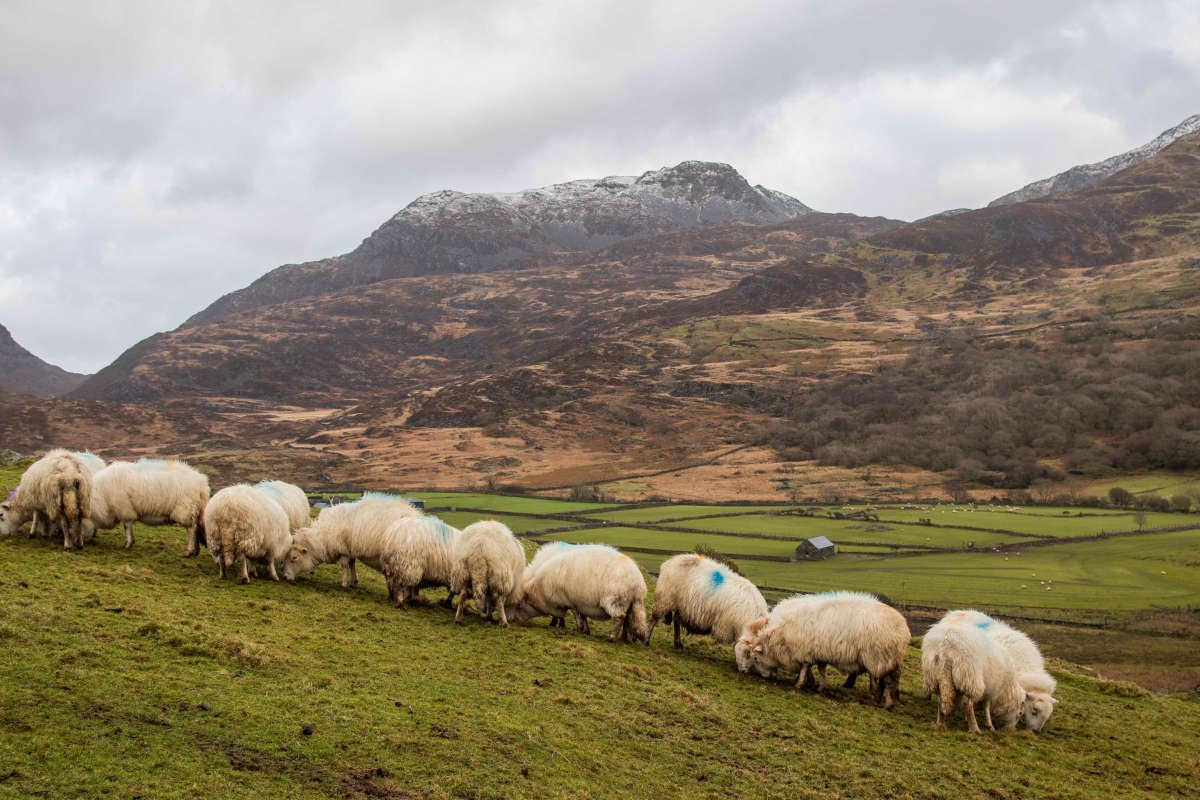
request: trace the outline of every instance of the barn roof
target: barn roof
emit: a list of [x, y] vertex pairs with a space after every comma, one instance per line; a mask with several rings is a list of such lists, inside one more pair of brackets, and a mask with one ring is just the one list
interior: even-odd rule
[[816, 536], [808, 539], [807, 541], [815, 547], [821, 549], [834, 546], [833, 542], [824, 536]]

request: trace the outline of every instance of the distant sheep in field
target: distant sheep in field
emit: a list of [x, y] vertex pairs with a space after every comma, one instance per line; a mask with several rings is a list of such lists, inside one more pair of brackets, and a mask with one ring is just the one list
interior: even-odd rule
[[512, 607], [519, 601], [525, 565], [525, 550], [508, 527], [494, 520], [473, 523], [462, 530], [454, 546], [450, 585], [450, 590], [459, 596], [455, 622], [461, 622], [467, 598], [472, 597], [479, 613], [490, 621], [493, 611], [497, 612], [500, 626], [508, 627], [507, 608]]
[[283, 509], [288, 516], [290, 529], [293, 533], [310, 525], [312, 521], [308, 499], [304, 491], [299, 487], [283, 481], [267, 481], [263, 480], [253, 486], [256, 490], [267, 494], [275, 500]]
[[249, 583], [249, 562], [265, 563], [272, 580], [279, 581], [276, 564], [286, 558], [291, 541], [287, 516], [282, 507], [268, 495], [246, 484], [224, 488], [214, 495], [205, 508], [204, 523], [210, 552], [223, 579], [229, 569], [236, 567], [241, 583]]
[[950, 611], [924, 635], [922, 646], [922, 670], [925, 696], [939, 695], [937, 725], [941, 728], [952, 712], [956, 702], [960, 702], [971, 733], [981, 732], [975, 714], [975, 704], [984, 702], [986, 725], [994, 730], [993, 720], [1003, 729], [1014, 729], [1023, 708], [1026, 693], [1018, 682], [1013, 660], [1004, 647], [995, 641], [965, 613]]
[[348, 588], [358, 586], [356, 562], [360, 560], [377, 570], [382, 571], [381, 558], [392, 537], [392, 524], [407, 518], [421, 516], [421, 512], [403, 499], [379, 493], [365, 493], [362, 499], [325, 508], [309, 526], [296, 532], [284, 569], [284, 577], [291, 581], [325, 563], [337, 562], [341, 569], [341, 585]]
[[[462, 532], [437, 518], [421, 516], [403, 519], [393, 523], [389, 530], [390, 542], [382, 552], [380, 560], [381, 569], [387, 580], [390, 599], [399, 607], [404, 607], [408, 601], [419, 599], [419, 589], [434, 586], [450, 586], [454, 560], [454, 547]], [[454, 593], [447, 598], [447, 605], [453, 603]]]
[[613, 619], [610, 641], [648, 641], [649, 631], [645, 612], [646, 583], [640, 569], [630, 557], [609, 546], [600, 545], [554, 547], [540, 562], [536, 558], [523, 582], [522, 598], [514, 613], [514, 618], [520, 622], [543, 613], [562, 620], [568, 609], [574, 613], [578, 630], [589, 633], [588, 619]]
[[692, 634], [710, 634], [716, 642], [733, 645], [750, 622], [768, 616], [769, 606], [756, 586], [724, 564], [696, 554], [679, 554], [663, 562], [656, 583], [650, 622], [650, 634], [661, 619], [671, 622], [674, 628], [674, 647], [682, 647], [681, 628]]
[[975, 610], [953, 611], [946, 619], [965, 621], [979, 628], [994, 642], [1004, 649], [1012, 660], [1018, 683], [1026, 693], [1021, 719], [1031, 731], [1040, 732], [1051, 716], [1058, 701], [1053, 696], [1057, 682], [1045, 669], [1044, 659], [1038, 647], [1027, 635], [1003, 622]]
[[203, 515], [211, 494], [208, 478], [201, 472], [178, 460], [142, 459], [136, 462], [114, 462], [97, 472], [87, 526], [91, 532], [110, 529], [123, 524], [126, 549], [134, 545], [134, 522], [149, 525], [180, 525], [188, 530], [187, 556], [198, 556], [204, 534]]
[[832, 592], [818, 595], [797, 596], [780, 602], [764, 622], [760, 619], [749, 624], [734, 649], [740, 671], [748, 672], [751, 667], [765, 677], [772, 677], [779, 668], [796, 673], [798, 686], [806, 685], [812, 678], [811, 667], [818, 667], [817, 689], [822, 692], [826, 689], [825, 668], [830, 664], [848, 676], [844, 687], [852, 687], [861, 672], [867, 672], [871, 679], [875, 701], [890, 709], [898, 702], [900, 673], [911, 634], [901, 613], [871, 595], [855, 592]]
[[38, 521], [45, 521], [48, 531], [54, 525], [62, 530], [64, 550], [83, 547], [83, 526], [92, 497], [93, 481], [90, 470], [80, 458], [62, 449], [54, 449], [29, 467], [23, 475], [17, 489], [0, 505], [0, 535], [9, 536], [14, 534], [27, 522], [31, 523], [31, 537], [36, 532]]

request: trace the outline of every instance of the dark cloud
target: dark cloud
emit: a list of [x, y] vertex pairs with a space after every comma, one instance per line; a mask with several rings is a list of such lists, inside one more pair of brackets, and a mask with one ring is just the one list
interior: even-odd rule
[[1139, 144], [1200, 109], [1200, 11], [1191, 2], [823, 2], [753, 3], [347, 2], [299, 7], [293, 3], [5, 3], [0, 8], [0, 318], [34, 352], [71, 369], [95, 370], [146, 334], [171, 328], [218, 296], [278, 265], [345, 252], [415, 195], [436, 189], [511, 190], [583, 176], [635, 173], [693, 157], [728, 161], [753, 181], [789, 192], [814, 207], [913, 218], [949, 207], [979, 205], [1032, 179]]

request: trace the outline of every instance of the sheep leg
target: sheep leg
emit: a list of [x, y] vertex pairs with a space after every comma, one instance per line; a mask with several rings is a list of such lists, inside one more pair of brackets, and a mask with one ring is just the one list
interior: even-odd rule
[[842, 688], [847, 689], [854, 688], [860, 673], [858, 670], [848, 673], [844, 682]]
[[802, 664], [796, 683], [796, 688], [801, 689], [811, 689], [815, 688], [815, 679], [814, 681], [812, 666], [808, 664]]
[[240, 555], [237, 561], [239, 581], [243, 584], [247, 584], [250, 582], [250, 578], [248, 568], [248, 560], [244, 555]]
[[124, 521], [125, 538], [124, 549], [131, 549], [134, 544], [134, 540], [133, 521]]
[[971, 733], [982, 733], [978, 724], [975, 713], [975, 701], [964, 695], [962, 699], [963, 712], [968, 722], [968, 728]]
[[40, 511], [34, 511], [33, 513], [28, 536], [31, 539], [36, 537], [39, 531], [42, 515]]
[[340, 584], [342, 588], [350, 588], [351, 582], [350, 560], [347, 556], [343, 556], [338, 559], [341, 575]]
[[188, 542], [187, 549], [185, 553], [185, 557], [194, 557], [199, 555], [200, 549], [199, 542], [198, 523], [188, 527]]
[[64, 524], [60, 524], [60, 529], [63, 536], [63, 541], [64, 551], [70, 551], [74, 549], [74, 538], [68, 526]]
[[280, 578], [277, 572], [274, 560], [268, 560], [267, 564], [268, 568], [268, 572], [269, 576], [273, 581], [278, 582]]
[[217, 562], [219, 569], [219, 576], [222, 580], [226, 578], [226, 567], [223, 558], [218, 558]]
[[498, 623], [500, 627], [508, 627], [509, 623], [506, 614], [504, 598], [501, 595], [495, 598], [495, 605], [498, 612]]
[[984, 706], [985, 723], [990, 731], [995, 731], [990, 708], [991, 706], [990, 701], [985, 701]]
[[466, 600], [466, 592], [464, 591], [459, 594], [457, 601], [457, 607], [454, 619], [455, 623], [461, 623]]
[[673, 646], [678, 649], [682, 649], [680, 615], [676, 613], [672, 615], [673, 635]]
[[453, 591], [450, 591], [445, 599], [442, 601], [442, 605], [446, 608], [453, 608], [456, 595]]
[[817, 670], [818, 675], [817, 680], [817, 690], [819, 693], [823, 693], [827, 690], [828, 686], [826, 679], [826, 663], [817, 663]]
[[618, 616], [613, 616], [613, 625], [612, 630], [608, 639], [612, 642], [621, 641], [623, 637], [623, 627], [624, 627], [627, 615], [622, 614]]
[[661, 619], [652, 612], [649, 621], [647, 636], [647, 642], [652, 635], [654, 629], [660, 620]]

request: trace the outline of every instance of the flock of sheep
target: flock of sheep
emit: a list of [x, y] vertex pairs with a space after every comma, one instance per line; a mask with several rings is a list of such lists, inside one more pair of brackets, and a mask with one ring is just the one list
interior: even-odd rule
[[[447, 606], [457, 606], [455, 621], [460, 622], [469, 599], [480, 615], [503, 626], [541, 616], [551, 616], [551, 626], [563, 627], [570, 611], [580, 632], [589, 632], [589, 620], [613, 620], [611, 640], [648, 642], [659, 621], [672, 623], [676, 648], [683, 630], [732, 646], [738, 670], [771, 678], [781, 671], [797, 675], [797, 686], [825, 689], [827, 665], [847, 675], [846, 688], [866, 672], [875, 702], [888, 709], [898, 703], [900, 672], [911, 635], [904, 616], [872, 595], [843, 591], [787, 598], [771, 609], [756, 586], [721, 563], [692, 553], [678, 554], [662, 564], [649, 617], [645, 605], [648, 586], [634, 560], [607, 545], [544, 544], [527, 565], [524, 548], [506, 525], [482, 520], [459, 530], [394, 496], [367, 492], [360, 500], [325, 508], [312, 520], [304, 491], [281, 480], [225, 487], [211, 496], [206, 476], [180, 461], [148, 459], [107, 464], [92, 454], [54, 450], [28, 468], [17, 487], [0, 506], [0, 535], [11, 536], [29, 522], [31, 533], [61, 531], [65, 550], [82, 547], [85, 536], [124, 525], [126, 548], [134, 546], [133, 523], [180, 525], [189, 531], [187, 555], [194, 557], [205, 543], [222, 576], [234, 570], [243, 583], [250, 581], [250, 564], [264, 566], [272, 579], [292, 581], [323, 563], [339, 563], [342, 587], [357, 586], [356, 562], [362, 561], [385, 575], [390, 599], [399, 607], [418, 598], [422, 587], [448, 587]], [[1015, 728], [1019, 720], [1036, 733], [1053, 712], [1055, 684], [1036, 645], [1024, 634], [977, 611], [949, 611], [921, 641], [925, 697], [938, 694], [937, 724], [941, 727], [958, 703], [972, 732], [980, 732], [974, 709], [981, 703], [988, 728]]]

